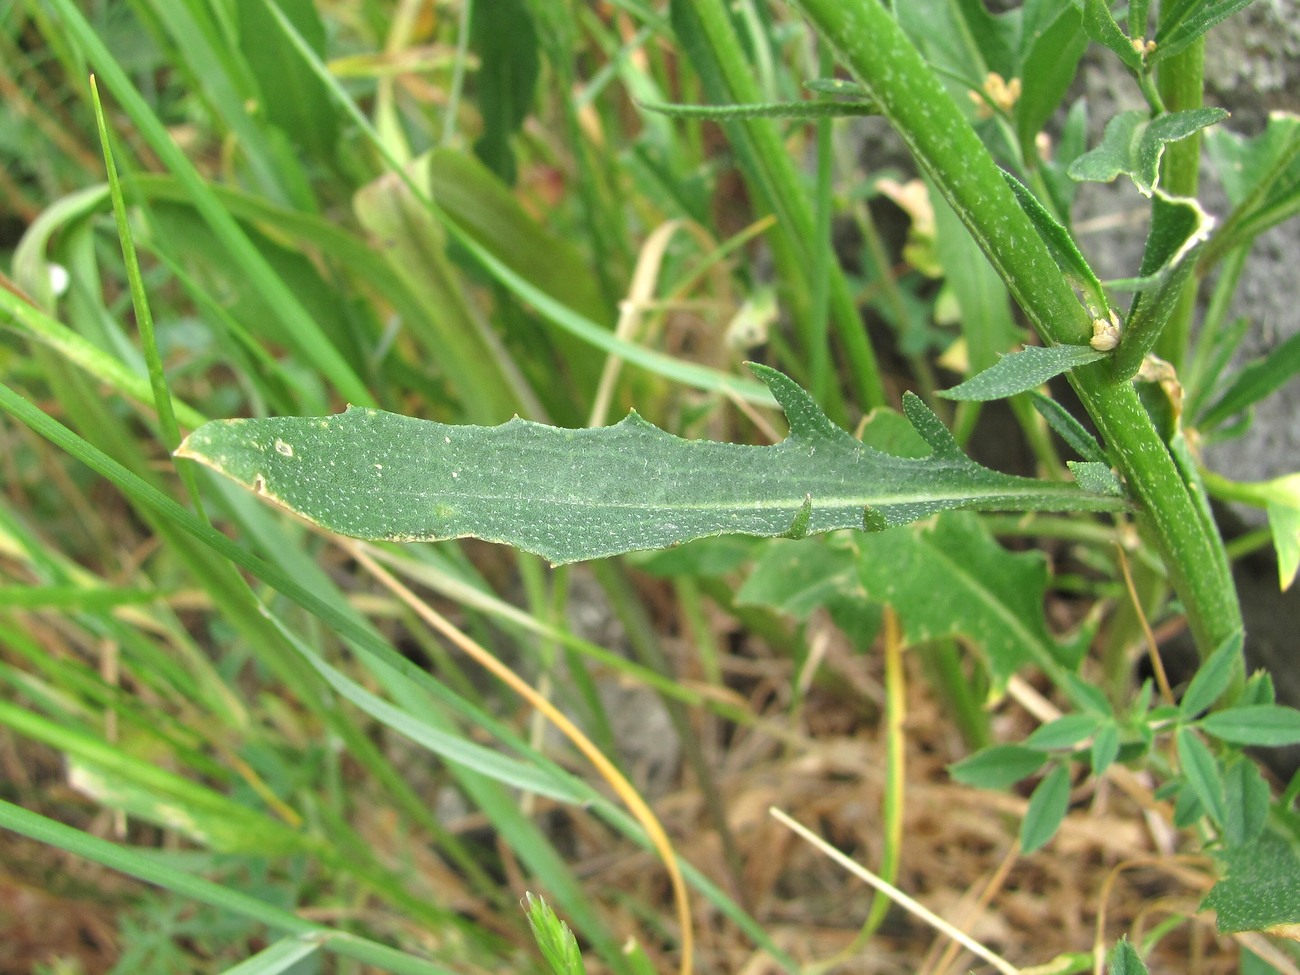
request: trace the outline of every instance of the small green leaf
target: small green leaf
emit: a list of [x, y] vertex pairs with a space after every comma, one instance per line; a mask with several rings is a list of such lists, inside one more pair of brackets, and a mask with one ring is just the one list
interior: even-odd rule
[[860, 83], [846, 79], [833, 78], [810, 79], [802, 83], [806, 90], [819, 94], [844, 96], [857, 98], [862, 101], [871, 101], [871, 95], [867, 88]]
[[1205, 732], [1224, 741], [1240, 745], [1269, 747], [1300, 744], [1300, 711], [1293, 708], [1270, 704], [1262, 704], [1230, 708], [1207, 715], [1198, 724]]
[[1295, 579], [1300, 563], [1300, 472], [1261, 482], [1238, 482], [1207, 471], [1202, 473], [1203, 482], [1215, 498], [1249, 504], [1262, 508], [1266, 511], [1277, 556], [1280, 588], [1286, 591]]
[[1182, 770], [1196, 796], [1216, 826], [1221, 826], [1226, 815], [1223, 784], [1219, 764], [1207, 746], [1191, 728], [1184, 727], [1177, 730], [1176, 737], [1177, 752]]
[[1194, 718], [1213, 704], [1229, 687], [1235, 669], [1240, 665], [1243, 641], [1243, 634], [1239, 631], [1225, 640], [1200, 667], [1190, 683], [1179, 704], [1182, 715], [1187, 718]]
[[783, 536], [790, 539], [801, 539], [806, 537], [808, 533], [808, 527], [811, 521], [812, 503], [811, 495], [805, 495], [804, 501], [792, 520], [791, 524]]
[[1004, 178], [1015, 194], [1020, 206], [1030, 218], [1039, 234], [1048, 247], [1062, 273], [1077, 287], [1083, 291], [1094, 309], [1093, 315], [1109, 319], [1109, 307], [1104, 289], [1099, 279], [1079, 249], [1068, 229], [1059, 222], [1044, 206], [1033, 193], [1011, 174], [1003, 171]]
[[1200, 907], [1216, 910], [1218, 931], [1225, 933], [1244, 931], [1267, 931], [1272, 928], [1300, 924], [1300, 861], [1293, 846], [1281, 837], [1266, 831], [1253, 843], [1224, 849], [1223, 856], [1226, 866], [1226, 876], [1215, 885]]
[[944, 398], [962, 401], [987, 401], [1004, 398], [1036, 388], [1051, 379], [1080, 365], [1084, 365], [1104, 358], [1106, 354], [1084, 345], [1059, 345], [1050, 347], [1029, 346], [1018, 352], [1004, 355], [994, 364], [977, 375], [953, 388], [939, 393]]
[[1236, 703], [1235, 707], [1258, 706], [1270, 706], [1276, 703], [1276, 691], [1270, 674], [1266, 671], [1260, 670], [1248, 677], [1241, 694]]
[[862, 526], [869, 507], [890, 527], [958, 507], [1111, 510], [1124, 506], [1118, 499], [1085, 494], [1074, 486], [1000, 474], [966, 459], [943, 424], [914, 396], [905, 397], [905, 413], [934, 452], [927, 458], [896, 457], [869, 448], [832, 423], [805, 391], [779, 372], [757, 364], [753, 368], [787, 412], [791, 434], [781, 445], [761, 447], [678, 439], [632, 414], [613, 427], [583, 430], [559, 429], [517, 419], [497, 427], [451, 426], [368, 409], [353, 409], [333, 417], [214, 421], [191, 433], [179, 451], [330, 530], [363, 538], [414, 541], [470, 536], [514, 545], [560, 563], [667, 546], [714, 534], [783, 535], [811, 495], [809, 534]]
[[1098, 716], [1086, 714], [1072, 714], [1063, 716], [1037, 728], [1026, 740], [1025, 744], [1029, 747], [1045, 751], [1064, 749], [1069, 749], [1091, 736], [1097, 729], [1102, 720]]
[[1220, 22], [1250, 4], [1253, 0], [1198, 0], [1180, 4], [1173, 16], [1167, 15], [1163, 7], [1160, 27], [1155, 36], [1156, 48], [1149, 59], [1154, 63], [1177, 54]]
[[1206, 810], [1197, 793], [1190, 783], [1183, 781], [1177, 791], [1174, 806], [1173, 822], [1175, 826], [1181, 829], [1187, 828], [1200, 821], [1205, 814]]
[[1124, 494], [1123, 487], [1107, 463], [1067, 461], [1067, 465], [1082, 489], [1121, 498]]
[[1109, 954], [1107, 960], [1107, 969], [1108, 975], [1149, 975], [1147, 967], [1138, 954], [1136, 950], [1126, 938], [1121, 938]]
[[1069, 770], [1064, 766], [1059, 764], [1049, 772], [1033, 791], [1026, 814], [1020, 828], [1020, 840], [1023, 853], [1030, 854], [1045, 845], [1055, 835], [1068, 809], [1070, 786]]
[[1033, 405], [1058, 435], [1086, 462], [1093, 463], [1107, 464], [1108, 460], [1102, 447], [1087, 429], [1056, 400], [1035, 391], [1030, 394]]
[[1142, 55], [1134, 48], [1131, 39], [1120, 29], [1105, 0], [1085, 0], [1083, 24], [1085, 30], [1090, 38], [1111, 50], [1134, 74], [1141, 73], [1143, 66]]
[[642, 109], [675, 118], [720, 121], [760, 118], [809, 119], [876, 115], [880, 113], [879, 105], [871, 101], [809, 101], [778, 102], [742, 105], [706, 105], [644, 102], [638, 103]]
[[951, 766], [948, 771], [957, 782], [967, 785], [990, 789], [1004, 789], [1036, 773], [1048, 760], [1048, 756], [1039, 750], [1019, 745], [1006, 744], [990, 746]]
[[553, 975], [585, 975], [585, 968], [576, 939], [567, 925], [560, 919], [543, 899], [530, 893], [525, 893], [525, 905], [529, 924], [536, 942]]
[[1074, 673], [1070, 673], [1065, 676], [1065, 688], [1069, 698], [1076, 708], [1095, 714], [1108, 717], [1112, 715], [1112, 707], [1104, 691], [1100, 688]]
[[1278, 564], [1280, 589], [1284, 591], [1290, 589], [1300, 569], [1300, 507], [1289, 505], [1270, 503], [1265, 507], [1273, 540]]
[[1268, 818], [1270, 799], [1270, 790], [1257, 765], [1247, 757], [1242, 756], [1228, 768], [1224, 779], [1226, 807], [1224, 826], [1224, 839], [1229, 846], [1239, 846], [1255, 841], [1262, 833]]
[[1107, 123], [1100, 146], [1074, 160], [1069, 169], [1070, 178], [1083, 182], [1110, 182], [1121, 174], [1128, 175], [1143, 194], [1149, 197], [1157, 187], [1159, 176], [1159, 163], [1165, 145], [1182, 139], [1227, 117], [1228, 113], [1221, 109], [1207, 107], [1166, 114], [1151, 119], [1147, 112], [1136, 110], [1119, 113]]
[[1105, 722], [1100, 726], [1095, 734], [1091, 750], [1091, 764], [1093, 775], [1100, 778], [1119, 755], [1120, 739], [1118, 726], [1112, 720]]

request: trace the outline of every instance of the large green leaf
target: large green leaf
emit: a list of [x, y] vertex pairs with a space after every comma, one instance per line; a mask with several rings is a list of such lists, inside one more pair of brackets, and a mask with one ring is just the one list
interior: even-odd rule
[[1222, 855], [1227, 875], [1215, 885], [1201, 906], [1217, 911], [1217, 926], [1221, 932], [1279, 929], [1279, 934], [1300, 924], [1300, 859], [1291, 843], [1271, 832], [1266, 832], [1255, 842], [1224, 850]]
[[1000, 691], [1019, 668], [1034, 663], [1058, 677], [1075, 668], [1086, 650], [1087, 632], [1061, 643], [1048, 630], [1043, 609], [1048, 579], [1047, 562], [1040, 552], [1011, 553], [1000, 545], [973, 514], [951, 513], [903, 530], [858, 537], [858, 575], [869, 599], [891, 605], [898, 615], [906, 643], [913, 644], [946, 637], [960, 637], [977, 647], [987, 663], [995, 689]]
[[775, 369], [752, 367], [786, 411], [791, 435], [780, 445], [761, 447], [678, 439], [632, 413], [614, 427], [580, 430], [549, 427], [516, 418], [498, 427], [450, 426], [357, 407], [329, 418], [280, 418], [216, 421], [197, 429], [178, 450], [332, 531], [364, 538], [415, 541], [471, 536], [510, 544], [562, 563], [675, 544], [712, 534], [797, 535], [847, 528], [884, 529], [948, 509], [1099, 510], [1122, 507], [1120, 499], [1084, 492], [1071, 485], [1001, 474], [967, 459], [939, 420], [913, 395], [904, 403], [908, 418], [932, 450], [928, 457], [899, 457], [870, 448], [830, 422], [807, 393]]

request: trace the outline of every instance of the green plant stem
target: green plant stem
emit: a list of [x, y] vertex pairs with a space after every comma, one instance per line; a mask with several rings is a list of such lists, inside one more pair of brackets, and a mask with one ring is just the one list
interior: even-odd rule
[[[1203, 103], [1204, 59], [1204, 36], [1178, 54], [1160, 62], [1158, 83], [1167, 111], [1174, 112], [1201, 108]], [[1198, 131], [1190, 136], [1166, 147], [1161, 164], [1161, 186], [1166, 192], [1176, 196], [1195, 198], [1198, 189], [1202, 134]], [[1184, 285], [1176, 307], [1166, 324], [1155, 346], [1156, 355], [1171, 363], [1180, 373], [1187, 355], [1200, 277], [1194, 274]]]
[[[800, 6], [875, 100], [908, 145], [921, 168], [953, 206], [1046, 344], [1085, 344], [1091, 336], [1091, 321], [1027, 216], [1020, 207], [991, 156], [947, 92], [886, 9], [876, 0], [797, 0]], [[1192, 494], [1129, 382], [1116, 381], [1107, 360], [1071, 372], [1071, 381], [1141, 508], [1186, 611], [1200, 651], [1205, 655], [1242, 628], [1240, 612], [1221, 539], [1205, 525]]]

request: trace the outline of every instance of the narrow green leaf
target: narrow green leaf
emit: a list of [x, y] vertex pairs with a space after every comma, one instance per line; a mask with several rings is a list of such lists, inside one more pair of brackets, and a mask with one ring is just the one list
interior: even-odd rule
[[1266, 511], [1278, 561], [1280, 589], [1287, 590], [1292, 583], [1300, 566], [1300, 472], [1261, 482], [1238, 482], [1209, 471], [1201, 471], [1204, 486], [1218, 499], [1254, 505]]
[[1206, 716], [1197, 724], [1207, 733], [1224, 741], [1239, 745], [1258, 746], [1280, 746], [1300, 744], [1300, 710], [1277, 705], [1266, 704], [1229, 708]]
[[1072, 714], [1063, 716], [1037, 728], [1024, 742], [1028, 747], [1045, 751], [1070, 749], [1094, 734], [1102, 720], [1094, 715], [1084, 714]]
[[1107, 720], [1101, 724], [1094, 737], [1090, 757], [1092, 771], [1094, 776], [1099, 777], [1103, 775], [1119, 754], [1120, 740], [1118, 725], [1112, 720]]
[[[223, 971], [220, 975], [306, 975], [320, 971], [318, 959], [314, 958], [323, 948], [319, 939], [301, 935], [280, 940], [244, 961]], [[310, 967], [304, 963], [311, 959]]]
[[1102, 447], [1087, 429], [1057, 401], [1034, 390], [1030, 395], [1035, 408], [1056, 432], [1085, 462], [1107, 464], [1108, 460]]
[[1176, 733], [1177, 752], [1182, 770], [1196, 796], [1216, 826], [1221, 826], [1226, 816], [1223, 783], [1219, 764], [1210, 750], [1192, 728], [1182, 726]]
[[1295, 333], [1262, 357], [1246, 366], [1238, 373], [1222, 396], [1197, 419], [1198, 428], [1209, 431], [1273, 393], [1300, 372], [1300, 333]]
[[1071, 178], [1083, 182], [1110, 182], [1121, 174], [1128, 175], [1143, 194], [1149, 197], [1157, 187], [1159, 178], [1159, 163], [1165, 145], [1182, 139], [1227, 117], [1228, 113], [1221, 109], [1206, 107], [1161, 115], [1152, 120], [1146, 111], [1135, 110], [1119, 113], [1107, 124], [1101, 144], [1091, 151], [1076, 159], [1069, 168]]
[[[480, 420], [508, 415], [521, 408], [520, 383], [514, 378], [512, 365], [482, 320], [470, 307], [462, 285], [446, 251], [447, 236], [442, 225], [406, 181], [389, 172], [361, 188], [354, 196], [353, 208], [360, 223], [376, 241], [376, 247], [393, 272], [420, 301], [440, 363], [457, 386], [470, 419]], [[422, 155], [410, 164], [407, 171], [415, 184], [429, 186], [430, 154]]]
[[367, 409], [354, 409], [335, 417], [219, 421], [190, 434], [180, 451], [328, 529], [364, 538], [415, 541], [470, 536], [511, 544], [561, 563], [662, 546], [716, 534], [783, 535], [811, 496], [808, 533], [861, 527], [868, 506], [893, 526], [944, 510], [962, 507], [1107, 510], [1123, 506], [1118, 499], [1088, 495], [1075, 487], [997, 473], [966, 459], [939, 420], [913, 396], [904, 404], [910, 420], [934, 450], [930, 458], [900, 458], [870, 449], [833, 424], [803, 390], [779, 372], [757, 364], [753, 368], [786, 410], [791, 434], [780, 446], [754, 447], [674, 438], [633, 413], [614, 427], [569, 431], [516, 419], [497, 427], [450, 426]]
[[1249, 757], [1242, 756], [1227, 769], [1224, 779], [1226, 813], [1224, 823], [1224, 839], [1229, 846], [1239, 846], [1255, 841], [1262, 833], [1268, 818], [1270, 803], [1270, 789], [1259, 768]]
[[1225, 640], [1200, 667], [1190, 683], [1179, 704], [1180, 712], [1188, 719], [1194, 718], [1213, 704], [1229, 687], [1235, 670], [1240, 664], [1243, 641], [1243, 634], [1237, 633]]
[[1109, 954], [1107, 960], [1107, 969], [1108, 975], [1149, 975], [1147, 967], [1130, 942], [1125, 938], [1121, 938]]
[[[608, 313], [586, 255], [576, 242], [551, 231], [526, 211], [506, 184], [473, 156], [457, 149], [435, 149], [428, 154], [427, 175], [429, 189], [441, 213], [523, 278], [590, 321], [601, 321]], [[593, 357], [604, 360], [587, 345]]]
[[299, 652], [333, 689], [371, 717], [448, 762], [456, 763], [477, 774], [510, 787], [569, 803], [577, 803], [584, 800], [545, 770], [517, 761], [442, 728], [411, 708], [399, 707], [370, 692], [325, 661], [319, 654], [285, 628], [279, 627]]
[[1023, 853], [1027, 855], [1041, 848], [1055, 835], [1068, 809], [1070, 786], [1069, 769], [1063, 765], [1058, 765], [1049, 772], [1035, 788], [1031, 796], [1028, 808], [1020, 829], [1020, 840]]
[[1183, 9], [1189, 14], [1184, 17], [1164, 17], [1155, 37], [1156, 47], [1151, 56], [1152, 63], [1178, 54], [1194, 41], [1226, 18], [1249, 5], [1253, 0], [1199, 0], [1199, 2], [1183, 4]]
[[959, 783], [990, 789], [1004, 789], [1036, 773], [1050, 758], [1041, 751], [1024, 746], [1007, 744], [990, 746], [949, 767], [950, 775]]
[[1300, 860], [1293, 845], [1272, 832], [1265, 832], [1257, 841], [1238, 847], [1224, 849], [1226, 876], [1215, 885], [1200, 906], [1217, 911], [1217, 926], [1220, 932], [1267, 931], [1272, 927], [1300, 925]]
[[1061, 271], [1075, 286], [1084, 291], [1093, 308], [1094, 317], [1109, 318], [1109, 306], [1104, 289], [1098, 277], [1079, 249], [1068, 229], [1055, 218], [1029, 189], [1011, 174], [1003, 171], [1004, 178], [1013, 191], [1020, 205], [1047, 246]]
[[1023, 91], [1013, 108], [1020, 144], [1026, 150], [1033, 145], [1035, 138], [1061, 105], [1075, 77], [1079, 62], [1087, 47], [1089, 38], [1083, 28], [1081, 11], [1073, 3], [1026, 3], [1019, 12], [1022, 18], [1021, 65], [1016, 75], [1022, 79]]
[[943, 398], [965, 401], [986, 401], [1004, 398], [1034, 389], [1051, 379], [1076, 367], [1105, 358], [1106, 354], [1084, 345], [1059, 345], [1050, 347], [1029, 346], [1018, 352], [1005, 355], [994, 364], [977, 375], [953, 388], [939, 393]]
[[711, 105], [640, 102], [642, 109], [675, 118], [721, 121], [761, 118], [796, 119], [816, 119], [834, 117], [867, 116], [879, 114], [879, 107], [874, 101], [813, 101], [809, 100], [742, 105]]
[[1205, 136], [1206, 150], [1234, 207], [1211, 245], [1218, 255], [1242, 244], [1300, 211], [1300, 116], [1275, 111], [1270, 115], [1264, 132], [1252, 138], [1245, 138], [1220, 127], [1210, 130]]

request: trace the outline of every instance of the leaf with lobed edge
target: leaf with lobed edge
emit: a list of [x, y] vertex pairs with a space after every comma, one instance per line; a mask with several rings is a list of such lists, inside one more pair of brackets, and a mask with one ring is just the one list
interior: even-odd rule
[[430, 541], [469, 536], [522, 548], [558, 564], [674, 545], [711, 535], [801, 536], [848, 528], [882, 530], [955, 508], [1014, 510], [1114, 510], [1127, 506], [1122, 498], [1080, 490], [1077, 486], [999, 473], [967, 459], [940, 420], [911, 393], [904, 399], [905, 414], [932, 451], [925, 457], [901, 457], [872, 449], [832, 423], [805, 391], [778, 370], [750, 365], [784, 410], [791, 428], [787, 439], [773, 447], [681, 440], [632, 413], [611, 428], [560, 429], [516, 418], [496, 427], [447, 425], [354, 406], [334, 417], [218, 420], [201, 426], [184, 441], [176, 455], [196, 460], [319, 525], [341, 534], [373, 540]]

